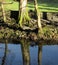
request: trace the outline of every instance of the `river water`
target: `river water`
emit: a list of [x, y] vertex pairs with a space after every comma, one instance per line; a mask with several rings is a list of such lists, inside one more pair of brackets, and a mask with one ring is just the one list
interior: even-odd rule
[[[30, 65], [39, 65], [40, 62], [42, 65], [58, 65], [58, 45], [45, 45], [41, 46], [42, 50], [41, 49], [42, 59], [39, 63], [38, 60], [38, 55], [39, 51], [38, 50], [39, 46], [36, 45], [36, 46], [31, 47], [33, 46], [29, 46], [30, 56]], [[19, 44], [10, 44], [10, 42], [7, 46], [7, 48], [5, 51], [5, 44], [0, 43], [0, 65], [24, 65], [23, 62], [22, 54], [21, 45]], [[7, 52], [6, 53], [6, 51], [7, 51]]]

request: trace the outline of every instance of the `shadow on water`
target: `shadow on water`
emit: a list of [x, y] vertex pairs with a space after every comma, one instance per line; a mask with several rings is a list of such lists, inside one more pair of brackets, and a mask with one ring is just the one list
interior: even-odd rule
[[[35, 46], [30, 46], [29, 44], [31, 43], [28, 40], [22, 39], [20, 42], [21, 44], [9, 44], [7, 43], [7, 40], [5, 41], [5, 44], [2, 44], [0, 43], [0, 46], [2, 46], [4, 48], [3, 51], [4, 51], [4, 56], [2, 52], [2, 49], [0, 49], [1, 52], [0, 52], [0, 57], [2, 57], [2, 58], [0, 58], [0, 65], [58, 65], [58, 61], [57, 60], [58, 60], [58, 53], [57, 50], [58, 50], [58, 45], [35, 45]], [[8, 53], [8, 50], [10, 50], [11, 52]], [[4, 47], [5, 46], [5, 48]], [[4, 46], [3, 45], [4, 45]], [[2, 56], [3, 56], [3, 57]], [[7, 63], [7, 64], [6, 64]]]

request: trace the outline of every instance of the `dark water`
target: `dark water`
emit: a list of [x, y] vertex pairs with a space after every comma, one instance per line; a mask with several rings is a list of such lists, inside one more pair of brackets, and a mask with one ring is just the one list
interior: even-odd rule
[[[22, 53], [21, 49], [21, 45], [19, 44], [8, 44], [7, 52], [5, 54], [5, 44], [0, 43], [0, 65], [23, 65]], [[42, 46], [42, 52], [41, 50], [42, 56], [42, 62], [41, 60], [42, 65], [58, 65], [58, 45], [48, 45], [50, 46], [46, 45], [44, 46]], [[38, 46], [36, 46], [30, 47], [32, 46], [29, 47], [30, 53], [30, 64], [33, 65], [39, 65], [38, 62], [38, 52], [39, 54], [38, 50]]]

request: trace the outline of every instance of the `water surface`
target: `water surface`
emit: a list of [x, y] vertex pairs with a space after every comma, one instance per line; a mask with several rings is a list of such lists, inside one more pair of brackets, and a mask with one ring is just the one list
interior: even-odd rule
[[[0, 65], [23, 65], [22, 53], [21, 49], [21, 45], [19, 44], [8, 44], [7, 52], [5, 55], [5, 44], [0, 43]], [[58, 65], [58, 45], [45, 45], [43, 46], [42, 47], [42, 52], [41, 50], [42, 54], [42, 63], [41, 61], [42, 65]], [[38, 65], [38, 48], [40, 47], [36, 46], [30, 47], [32, 46], [29, 47], [30, 53], [30, 64], [33, 65]]]

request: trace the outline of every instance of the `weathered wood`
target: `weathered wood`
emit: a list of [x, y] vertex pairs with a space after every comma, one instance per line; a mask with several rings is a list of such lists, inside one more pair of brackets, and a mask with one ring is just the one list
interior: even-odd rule
[[35, 11], [37, 16], [38, 27], [41, 31], [42, 29], [41, 23], [40, 12], [38, 8], [37, 0], [34, 0]]
[[4, 8], [3, 1], [2, 2], [1, 6], [3, 18], [4, 22], [6, 22], [6, 16]]
[[25, 13], [27, 12], [26, 8], [27, 4], [27, 0], [20, 0], [19, 3], [19, 14], [18, 18], [19, 16], [18, 20], [19, 18], [19, 23], [22, 28], [22, 22], [27, 19], [23, 18], [27, 15]]

